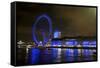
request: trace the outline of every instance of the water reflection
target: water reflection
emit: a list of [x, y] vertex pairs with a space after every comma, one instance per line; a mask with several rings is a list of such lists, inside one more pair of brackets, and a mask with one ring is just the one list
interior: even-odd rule
[[29, 50], [28, 59], [28, 63], [31, 64], [35, 64], [40, 62], [40, 50], [37, 48], [32, 48], [30, 49]]
[[31, 48], [30, 50], [29, 48], [28, 60], [28, 64], [39, 64], [50, 63], [63, 62], [67, 62], [80, 61], [84, 61], [88, 60], [86, 61], [96, 60], [95, 56], [94, 58], [92, 51], [93, 53], [93, 50], [79, 49], [82, 51], [80, 51], [77, 49], [68, 49], [54, 48], [49, 48], [41, 49], [35, 48]]

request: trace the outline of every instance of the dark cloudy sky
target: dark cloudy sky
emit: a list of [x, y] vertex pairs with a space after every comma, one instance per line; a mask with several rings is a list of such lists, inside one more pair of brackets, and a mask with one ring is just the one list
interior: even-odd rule
[[[23, 40], [32, 41], [32, 27], [36, 20], [36, 19], [39, 15], [46, 14], [51, 18], [52, 22], [53, 31], [57, 30], [56, 29], [60, 31], [61, 31], [62, 37], [67, 36], [71, 37], [72, 36], [95, 36], [96, 34], [96, 7], [84, 7], [74, 6], [70, 6], [54, 5], [41, 4], [23, 3], [18, 3], [16, 4], [16, 8], [17, 12], [16, 10], [17, 27], [17, 40]], [[44, 25], [42, 26], [44, 26], [48, 25], [46, 24]], [[47, 28], [46, 26], [45, 28]]]

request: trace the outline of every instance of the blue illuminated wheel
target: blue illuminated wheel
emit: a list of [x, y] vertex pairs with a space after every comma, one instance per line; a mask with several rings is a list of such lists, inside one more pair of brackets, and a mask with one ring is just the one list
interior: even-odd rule
[[[42, 45], [45, 45], [48, 41], [52, 33], [52, 22], [49, 16], [45, 14], [41, 15], [36, 19], [36, 20], [33, 26], [33, 31], [32, 29], [33, 33], [32, 31], [33, 38], [33, 42], [34, 40], [37, 45], [39, 45], [40, 41], [42, 41]], [[38, 39], [41, 38], [42, 37], [42, 39]]]

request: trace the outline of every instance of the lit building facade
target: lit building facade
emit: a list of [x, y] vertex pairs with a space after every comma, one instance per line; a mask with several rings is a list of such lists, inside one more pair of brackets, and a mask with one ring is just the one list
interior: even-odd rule
[[61, 32], [57, 30], [54, 32], [54, 38], [61, 38]]

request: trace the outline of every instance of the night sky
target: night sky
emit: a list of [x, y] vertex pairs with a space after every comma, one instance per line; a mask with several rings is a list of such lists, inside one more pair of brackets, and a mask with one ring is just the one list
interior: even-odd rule
[[[96, 36], [96, 7], [84, 7], [74, 6], [70, 6], [54, 5], [40, 4], [24, 3], [17, 3], [16, 6], [16, 14], [17, 30], [17, 40], [21, 40], [32, 41], [32, 27], [34, 24], [36, 20], [39, 15], [46, 14], [51, 18], [52, 22], [53, 32], [56, 30], [62, 31], [61, 32], [62, 37], [69, 36], [67, 37], [83, 36]], [[45, 20], [42, 19], [40, 22], [41, 22], [42, 27], [45, 27], [45, 29], [49, 29], [48, 28], [47, 24], [48, 25]], [[46, 33], [48, 34], [48, 30], [47, 31]], [[44, 24], [42, 23], [43, 21], [44, 23]], [[38, 30], [37, 33], [39, 33]], [[41, 36], [40, 37], [41, 39]]]

